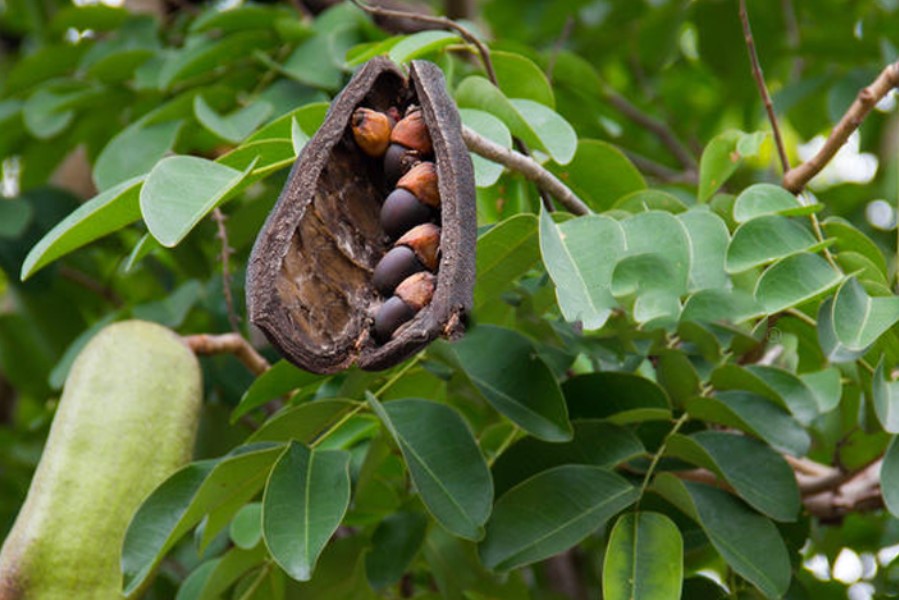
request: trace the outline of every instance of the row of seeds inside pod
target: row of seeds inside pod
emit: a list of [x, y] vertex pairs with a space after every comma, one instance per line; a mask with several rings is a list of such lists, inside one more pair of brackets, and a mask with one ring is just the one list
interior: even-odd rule
[[401, 325], [410, 320], [432, 300], [439, 262], [440, 227], [436, 224], [440, 215], [440, 197], [435, 163], [429, 159], [433, 150], [430, 136], [419, 108], [413, 105], [409, 107], [404, 117], [397, 121], [393, 115], [358, 107], [352, 117], [352, 131], [357, 144], [364, 153], [375, 158], [383, 158], [385, 178], [389, 187], [394, 188], [381, 206], [380, 225], [394, 243], [392, 248], [383, 256], [374, 269], [372, 285], [386, 300], [374, 315], [373, 336], [378, 343], [386, 343]]

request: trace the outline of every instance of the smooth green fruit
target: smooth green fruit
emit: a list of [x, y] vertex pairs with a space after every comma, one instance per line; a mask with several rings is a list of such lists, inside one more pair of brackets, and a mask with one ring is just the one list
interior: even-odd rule
[[175, 333], [159, 325], [140, 321], [126, 321], [107, 326], [86, 345], [73, 364], [38, 467], [20, 513], [0, 552], [0, 600], [101, 600], [122, 598], [121, 548], [127, 526], [142, 500], [171, 473], [191, 459], [202, 395], [201, 372], [196, 357]]

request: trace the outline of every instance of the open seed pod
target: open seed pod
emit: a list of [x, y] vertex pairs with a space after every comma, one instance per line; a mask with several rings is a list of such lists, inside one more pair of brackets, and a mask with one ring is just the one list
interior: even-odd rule
[[[390, 60], [377, 56], [361, 68], [333, 102], [321, 128], [307, 144], [294, 165], [278, 201], [258, 236], [247, 269], [247, 301], [249, 317], [288, 360], [304, 369], [320, 373], [333, 373], [356, 363], [365, 370], [390, 368], [418, 351], [439, 336], [454, 338], [462, 335], [466, 313], [471, 309], [475, 271], [476, 217], [473, 166], [461, 136], [461, 121], [438, 66], [426, 61], [412, 61], [408, 80]], [[373, 316], [386, 299], [377, 292], [372, 283], [373, 268], [393, 244], [379, 224], [380, 205], [389, 192], [380, 159], [368, 156], [355, 144], [350, 123], [355, 108], [362, 106], [385, 112], [394, 107], [402, 113], [412, 104], [420, 106], [432, 140], [440, 196], [441, 252], [433, 300], [381, 345], [371, 336]]]

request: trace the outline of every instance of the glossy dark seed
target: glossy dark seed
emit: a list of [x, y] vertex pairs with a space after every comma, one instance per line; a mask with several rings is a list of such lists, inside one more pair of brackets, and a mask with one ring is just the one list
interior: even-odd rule
[[378, 343], [383, 343], [388, 342], [392, 335], [401, 325], [414, 317], [416, 313], [404, 301], [394, 295], [386, 301], [377, 312], [374, 322], [374, 337]]
[[408, 148], [396, 143], [391, 143], [388, 147], [384, 155], [384, 167], [385, 181], [390, 188], [393, 188], [406, 171], [408, 171], [414, 161], [414, 156]]
[[396, 189], [388, 195], [381, 208], [380, 215], [380, 223], [387, 235], [394, 239], [399, 237], [414, 226], [431, 221], [433, 217], [432, 209], [418, 200], [413, 194], [403, 189]]
[[373, 275], [372, 282], [377, 291], [384, 296], [390, 296], [398, 284], [409, 276], [425, 268], [416, 256], [414, 251], [407, 246], [398, 246], [386, 253], [376, 266]]

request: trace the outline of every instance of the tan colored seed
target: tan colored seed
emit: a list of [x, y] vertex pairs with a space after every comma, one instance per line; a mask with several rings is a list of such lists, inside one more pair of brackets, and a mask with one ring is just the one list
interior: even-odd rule
[[409, 276], [398, 285], [394, 293], [413, 310], [417, 312], [429, 304], [432, 299], [436, 285], [436, 277], [431, 273], [426, 271], [422, 271]]
[[435, 272], [438, 266], [438, 258], [440, 239], [440, 227], [432, 223], [426, 223], [414, 227], [407, 232], [396, 241], [395, 246], [407, 246], [413, 250], [418, 260], [430, 271]]
[[407, 190], [417, 197], [421, 202], [435, 208], [440, 207], [440, 198], [436, 165], [432, 162], [422, 162], [415, 165], [399, 179], [396, 186]]
[[352, 116], [352, 129], [355, 141], [362, 151], [371, 157], [379, 157], [383, 156], [390, 142], [393, 121], [388, 115], [368, 108], [360, 107], [355, 110]]
[[390, 141], [400, 144], [408, 148], [414, 149], [424, 156], [432, 153], [432, 143], [430, 135], [420, 110], [413, 110], [398, 122], [391, 133]]

